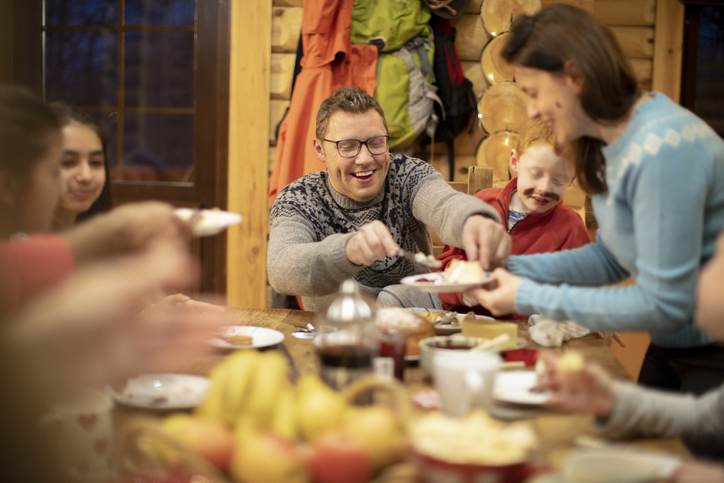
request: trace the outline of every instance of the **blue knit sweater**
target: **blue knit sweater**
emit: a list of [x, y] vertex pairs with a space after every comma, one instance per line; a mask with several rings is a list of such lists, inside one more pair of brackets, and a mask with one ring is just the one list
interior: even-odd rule
[[[521, 284], [516, 297], [517, 312], [540, 313], [557, 320], [574, 320], [592, 329], [609, 331], [642, 330], [649, 332], [655, 344], [665, 347], [693, 347], [712, 341], [694, 326], [695, 289], [700, 268], [713, 255], [717, 235], [724, 227], [724, 142], [709, 126], [690, 112], [658, 93], [638, 107], [625, 131], [612, 144], [605, 147], [607, 193], [592, 197], [593, 209], [600, 227], [596, 243], [573, 250], [550, 254], [510, 257], [508, 265], [511, 272], [528, 278]], [[621, 281], [630, 276], [635, 279], [635, 285], [600, 287]]]

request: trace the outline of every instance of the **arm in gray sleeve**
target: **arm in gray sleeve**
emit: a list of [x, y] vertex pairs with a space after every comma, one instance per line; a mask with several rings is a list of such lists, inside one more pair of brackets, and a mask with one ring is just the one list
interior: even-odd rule
[[472, 215], [482, 215], [500, 221], [496, 210], [480, 199], [454, 190], [438, 175], [425, 179], [414, 195], [412, 202], [412, 209], [414, 217], [421, 221], [430, 228], [434, 229], [445, 244], [462, 247], [462, 231], [465, 221]]
[[690, 395], [674, 394], [643, 388], [630, 383], [616, 382], [614, 388], [616, 399], [612, 412], [606, 420], [599, 420], [598, 428], [606, 433], [621, 436], [648, 436], [681, 437], [693, 445], [707, 449], [707, 452], [716, 451], [720, 453], [724, 448], [724, 385], [699, 397]]
[[334, 293], [344, 279], [352, 277], [364, 267], [352, 264], [348, 259], [345, 252], [346, 243], [354, 233], [342, 234], [333, 234], [318, 242], [314, 240], [312, 229], [302, 219], [294, 217], [280, 217], [273, 221], [270, 231], [267, 260], [269, 283], [278, 293], [307, 296], [320, 296]]

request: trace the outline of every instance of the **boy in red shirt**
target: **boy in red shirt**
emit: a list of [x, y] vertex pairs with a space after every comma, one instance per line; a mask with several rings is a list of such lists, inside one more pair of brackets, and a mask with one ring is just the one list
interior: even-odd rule
[[[570, 157], [569, 149], [560, 154], [554, 147], [554, 137], [549, 128], [539, 120], [529, 120], [517, 146], [510, 154], [510, 170], [515, 176], [504, 188], [489, 188], [480, 191], [474, 195], [496, 208], [512, 239], [512, 255], [543, 253], [576, 248], [590, 242], [584, 223], [575, 211], [561, 203], [564, 191], [572, 182], [574, 175], [573, 164], [563, 157]], [[464, 312], [472, 310], [484, 314], [489, 314], [471, 297], [469, 301], [462, 293], [439, 294], [443, 309]], [[442, 271], [453, 259], [466, 259], [464, 249], [447, 246], [439, 258], [443, 263]]]

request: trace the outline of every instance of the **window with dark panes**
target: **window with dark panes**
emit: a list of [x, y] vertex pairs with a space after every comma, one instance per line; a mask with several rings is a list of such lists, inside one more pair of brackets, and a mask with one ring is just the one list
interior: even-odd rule
[[107, 134], [114, 181], [132, 181], [158, 183], [192, 183], [194, 170], [195, 97], [194, 92], [196, 4], [194, 0], [44, 0], [44, 86], [46, 98], [51, 101], [61, 101], [89, 114], [101, 124]]
[[722, 90], [722, 80], [724, 76], [724, 6], [721, 2], [707, 1], [694, 1], [686, 0], [685, 5], [685, 27], [681, 102], [712, 126], [719, 135], [724, 137], [724, 90]]
[[[99, 124], [106, 133], [109, 159], [112, 169], [112, 194], [115, 204], [150, 199], [162, 200], [173, 205], [206, 208], [226, 208], [228, 129], [229, 34], [230, 2], [226, 0], [21, 0], [26, 11], [24, 27], [35, 29], [38, 22], [43, 45], [31, 36], [26, 40], [28, 56], [22, 73], [33, 87], [42, 89], [47, 100], [62, 102], [85, 113]], [[193, 241], [192, 248], [202, 261], [201, 289], [224, 291], [226, 238], [222, 236]]]

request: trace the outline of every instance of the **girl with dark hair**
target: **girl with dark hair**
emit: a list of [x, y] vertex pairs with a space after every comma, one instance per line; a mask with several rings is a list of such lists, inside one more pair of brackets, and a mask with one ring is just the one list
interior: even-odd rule
[[60, 230], [67, 228], [78, 222], [112, 209], [112, 201], [110, 191], [110, 181], [109, 162], [103, 135], [100, 127], [84, 115], [62, 105], [53, 105], [63, 120], [63, 151], [61, 163], [61, 194], [53, 222], [53, 229]]
[[[509, 257], [508, 270], [498, 269], [493, 273], [497, 288], [473, 292], [480, 302], [494, 313], [540, 313], [555, 320], [574, 320], [592, 329], [604, 331], [649, 331], [652, 341], [639, 377], [644, 384], [699, 393], [720, 384], [724, 375], [724, 348], [694, 327], [696, 281], [700, 269], [713, 254], [717, 234], [724, 228], [724, 141], [699, 118], [659, 93], [643, 93], [612, 33], [588, 13], [571, 6], [557, 4], [546, 7], [533, 16], [521, 16], [514, 24], [502, 55], [513, 67], [516, 81], [528, 96], [528, 114], [551, 126], [560, 145], [576, 141], [580, 147], [575, 167], [579, 183], [590, 196], [599, 227], [597, 242], [578, 249], [550, 254]], [[635, 283], [624, 286], [610, 286], [631, 277]]]

